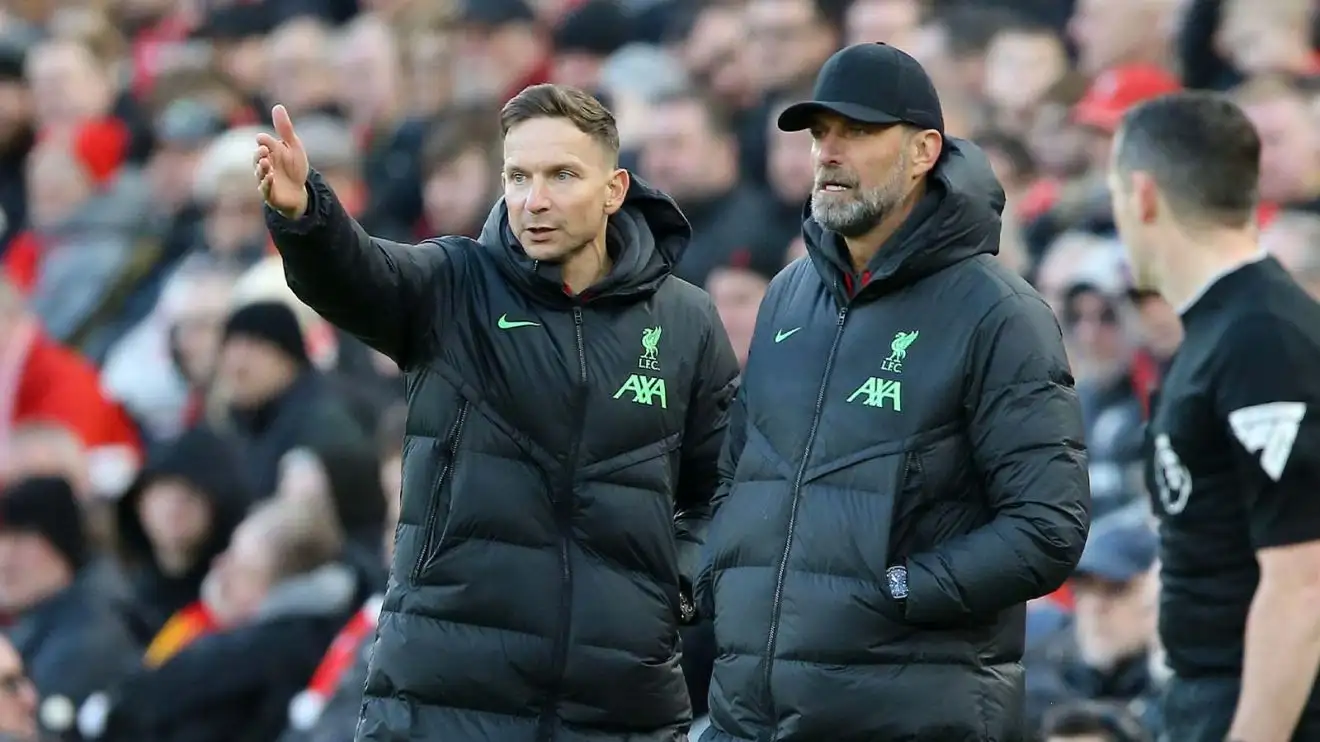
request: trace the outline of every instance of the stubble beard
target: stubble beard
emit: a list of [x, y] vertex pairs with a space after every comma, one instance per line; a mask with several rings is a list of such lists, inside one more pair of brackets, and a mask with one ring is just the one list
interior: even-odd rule
[[[871, 189], [860, 190], [854, 185], [850, 191], [821, 198], [817, 195], [811, 201], [811, 214], [813, 219], [823, 227], [847, 238], [855, 238], [867, 234], [882, 222], [884, 218], [900, 206], [906, 194], [904, 186], [907, 172], [907, 159], [905, 155], [891, 170], [885, 182]], [[822, 180], [845, 179], [843, 174], [824, 172], [816, 176], [817, 189]], [[857, 178], [851, 178], [846, 181], [855, 185]]]

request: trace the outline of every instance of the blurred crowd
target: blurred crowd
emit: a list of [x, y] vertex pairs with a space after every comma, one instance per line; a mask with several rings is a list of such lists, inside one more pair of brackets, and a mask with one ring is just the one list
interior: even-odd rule
[[[882, 40], [916, 55], [939, 85], [949, 134], [974, 140], [988, 152], [1009, 197], [999, 256], [1031, 279], [1055, 308], [1067, 341], [1087, 420], [1096, 525], [1075, 579], [1028, 611], [1028, 712], [1041, 740], [1156, 740], [1159, 694], [1165, 674], [1155, 636], [1156, 555], [1139, 460], [1147, 398], [1181, 339], [1177, 314], [1158, 297], [1130, 290], [1105, 187], [1109, 139], [1126, 108], [1183, 86], [1229, 91], [1258, 126], [1264, 143], [1260, 218], [1263, 244], [1320, 297], [1320, 67], [1313, 0], [10, 0], [0, 13], [0, 605], [9, 645], [0, 644], [0, 739], [132, 742], [348, 742], [352, 737], [394, 529], [403, 443], [402, 378], [391, 362], [335, 330], [291, 296], [267, 234], [253, 174], [253, 141], [276, 101], [288, 107], [313, 163], [369, 232], [407, 242], [442, 233], [475, 236], [499, 190], [497, 108], [526, 84], [559, 81], [593, 91], [617, 113], [627, 166], [678, 200], [696, 234], [676, 273], [711, 292], [742, 361], [768, 280], [803, 252], [798, 226], [814, 177], [809, 133], [780, 133], [772, 121], [786, 103], [806, 96], [819, 65], [842, 44]], [[702, 710], [709, 647], [699, 632], [687, 638], [693, 705]]]

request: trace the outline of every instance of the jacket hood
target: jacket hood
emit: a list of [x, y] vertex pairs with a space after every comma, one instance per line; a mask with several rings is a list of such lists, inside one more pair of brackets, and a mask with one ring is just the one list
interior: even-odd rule
[[[591, 292], [594, 297], [617, 297], [650, 294], [671, 273], [689, 244], [692, 236], [691, 226], [674, 201], [634, 175], [622, 208], [608, 220], [607, 244], [613, 263], [611, 271]], [[478, 240], [495, 258], [501, 270], [513, 282], [535, 296], [554, 301], [563, 301], [565, 297], [560, 267], [529, 258], [510, 229], [506, 202], [501, 198], [490, 211]]]
[[[949, 137], [944, 141], [944, 155], [928, 177], [928, 191], [911, 216], [878, 252], [868, 267], [870, 275], [867, 290], [892, 290], [979, 254], [997, 254], [1005, 195], [986, 156], [979, 147], [965, 140]], [[811, 217], [811, 204], [809, 200], [804, 208], [803, 235], [808, 254], [825, 283], [846, 299], [839, 279], [852, 273], [843, 239], [823, 227]]]
[[241, 474], [244, 470], [237, 450], [227, 441], [206, 428], [196, 428], [187, 432], [149, 461], [117, 503], [116, 519], [121, 553], [126, 561], [159, 573], [148, 538], [138, 515], [138, 503], [146, 489], [154, 482], [167, 478], [177, 478], [208, 499], [212, 506], [212, 523], [208, 539], [202, 546], [189, 576], [199, 581], [209, 567], [213, 558], [226, 548], [231, 534], [255, 498], [248, 482]]

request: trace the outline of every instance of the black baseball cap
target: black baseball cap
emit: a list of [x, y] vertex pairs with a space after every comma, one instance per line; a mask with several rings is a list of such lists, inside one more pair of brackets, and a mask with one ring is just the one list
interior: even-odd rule
[[823, 111], [834, 113], [859, 122], [875, 124], [906, 123], [924, 129], [934, 129], [943, 134], [944, 126], [940, 102], [933, 82], [917, 60], [895, 47], [876, 42], [852, 45], [837, 52], [826, 61], [817, 76], [812, 100], [791, 105], [780, 114], [777, 126], [784, 131], [799, 131], [809, 128], [815, 115]]

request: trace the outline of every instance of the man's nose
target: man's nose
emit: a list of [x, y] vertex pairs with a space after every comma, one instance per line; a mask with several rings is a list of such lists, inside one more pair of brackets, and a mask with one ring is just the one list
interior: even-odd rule
[[837, 166], [842, 163], [841, 152], [838, 138], [831, 134], [827, 133], [817, 138], [813, 146], [816, 164], [826, 166]]
[[547, 195], [545, 187], [538, 183], [533, 183], [528, 190], [524, 206], [525, 210], [531, 213], [543, 213], [549, 209], [551, 202]]

